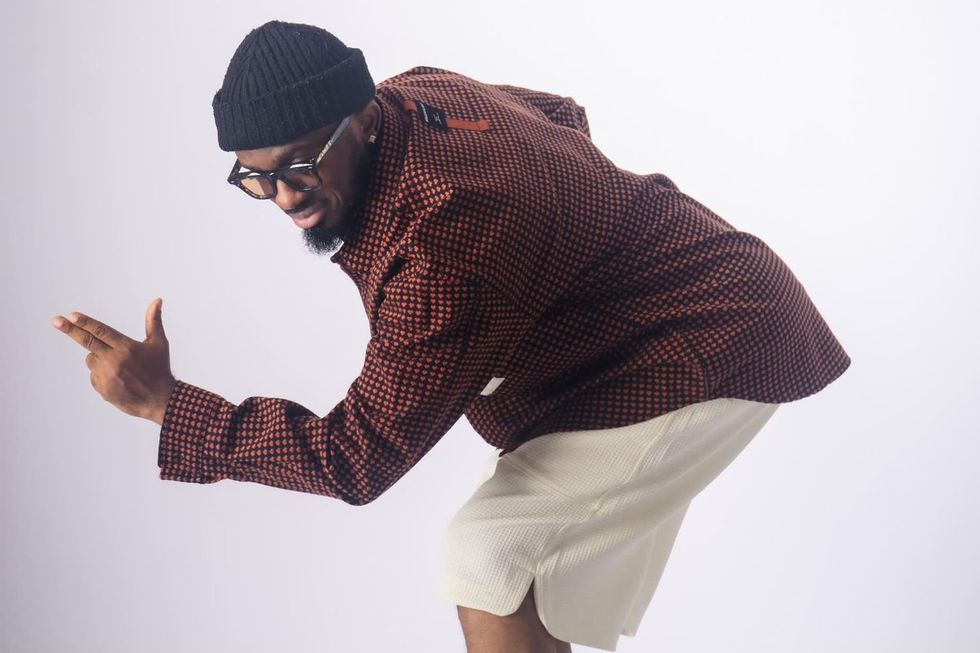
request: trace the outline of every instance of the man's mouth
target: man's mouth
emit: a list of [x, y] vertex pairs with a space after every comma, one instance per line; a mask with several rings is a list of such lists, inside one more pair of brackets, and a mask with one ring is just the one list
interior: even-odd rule
[[306, 229], [312, 228], [321, 222], [324, 215], [324, 210], [325, 206], [321, 201], [304, 210], [290, 215], [296, 225], [301, 228]]

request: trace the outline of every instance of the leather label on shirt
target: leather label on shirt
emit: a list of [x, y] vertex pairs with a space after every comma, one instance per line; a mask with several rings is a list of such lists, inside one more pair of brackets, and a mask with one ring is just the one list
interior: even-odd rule
[[419, 100], [404, 100], [403, 108], [418, 115], [420, 122], [431, 125], [443, 131], [448, 131], [452, 129], [458, 129], [474, 131], [486, 131], [490, 129], [489, 121], [484, 118], [469, 120], [447, 117], [444, 110], [425, 103]]

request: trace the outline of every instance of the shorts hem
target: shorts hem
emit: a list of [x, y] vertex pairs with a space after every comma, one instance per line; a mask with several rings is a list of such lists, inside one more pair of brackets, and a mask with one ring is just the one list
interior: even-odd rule
[[[535, 602], [538, 616], [546, 630], [557, 639], [574, 644], [615, 652], [619, 636], [633, 637], [635, 633], [622, 632], [611, 639], [599, 639], [585, 635], [579, 635], [568, 637], [560, 632], [555, 632], [547, 623], [543, 617], [545, 612], [542, 605], [546, 591], [546, 582], [532, 576], [515, 596], [494, 596], [483, 587], [469, 583], [456, 577], [444, 575], [438, 585], [438, 594], [443, 600], [456, 605], [488, 612], [497, 616], [504, 616], [512, 614], [517, 611], [533, 582], [536, 589]], [[540, 595], [542, 600], [537, 599]]]
[[498, 616], [504, 616], [512, 614], [517, 611], [532, 582], [533, 577], [529, 577], [519, 595], [502, 596], [493, 594], [487, 591], [486, 587], [473, 584], [453, 576], [443, 575], [438, 586], [438, 595], [445, 601], [461, 606], [485, 611]]

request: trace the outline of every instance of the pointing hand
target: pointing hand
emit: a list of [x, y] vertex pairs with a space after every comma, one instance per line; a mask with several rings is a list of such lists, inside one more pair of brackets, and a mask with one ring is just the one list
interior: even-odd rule
[[84, 360], [91, 372], [91, 384], [102, 397], [123, 412], [162, 424], [163, 415], [176, 381], [170, 370], [169, 344], [164, 331], [161, 314], [162, 298], [157, 298], [150, 304], [146, 314], [146, 337], [142, 342], [132, 339], [107, 325], [81, 313], [75, 312], [69, 315], [73, 322], [56, 315], [52, 320], [54, 326], [71, 337], [90, 352]]

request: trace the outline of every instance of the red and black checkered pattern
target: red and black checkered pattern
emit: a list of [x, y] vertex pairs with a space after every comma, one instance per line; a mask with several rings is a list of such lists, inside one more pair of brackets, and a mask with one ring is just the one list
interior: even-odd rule
[[841, 375], [851, 361], [790, 269], [762, 240], [733, 226], [682, 191], [664, 174], [638, 174], [618, 168], [593, 145], [584, 109], [570, 98], [510, 85], [489, 84], [443, 69], [419, 66], [379, 83], [375, 92], [383, 116], [359, 228], [330, 258], [355, 282], [368, 317], [370, 337], [362, 369], [343, 399], [323, 417], [285, 398], [251, 397], [236, 405], [207, 390], [178, 380], [160, 430], [159, 463], [163, 479], [208, 483], [227, 478], [334, 497], [356, 506], [374, 500], [411, 469], [464, 414], [482, 438], [505, 453], [534, 437], [557, 431], [610, 428], [636, 423], [699, 401], [728, 397], [783, 404], [813, 394]]

